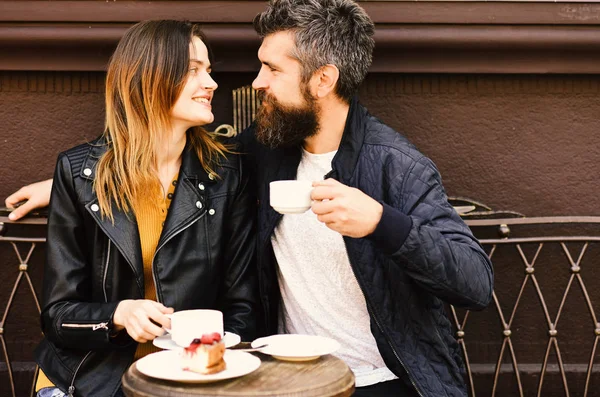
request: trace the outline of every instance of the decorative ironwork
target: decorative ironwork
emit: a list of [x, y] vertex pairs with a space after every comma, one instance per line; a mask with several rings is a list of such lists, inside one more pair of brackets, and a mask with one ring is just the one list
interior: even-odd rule
[[[0, 322], [0, 343], [7, 369], [11, 389], [13, 397], [16, 397], [16, 388], [12, 364], [6, 342], [7, 335], [5, 332], [6, 321], [9, 313], [14, 304], [17, 292], [21, 283], [24, 278], [34, 301], [38, 315], [41, 311], [37, 293], [35, 289], [29, 274], [29, 262], [37, 245], [45, 242], [46, 238], [24, 237], [16, 237], [6, 236], [6, 225], [11, 222], [5, 217], [0, 217], [0, 243], [7, 243], [11, 245], [16, 256], [17, 260], [16, 266], [17, 270], [16, 278], [12, 285], [11, 293], [2, 312], [2, 316]], [[46, 218], [27, 218], [19, 222], [20, 224], [44, 225], [46, 222]], [[34, 378], [31, 389], [31, 397], [35, 392], [35, 387], [36, 375]], [[3, 275], [4, 279], [8, 280], [9, 275]], [[25, 243], [27, 248], [23, 250], [23, 243]], [[17, 243], [21, 243], [21, 249], [20, 250]], [[37, 374], [37, 366], [35, 371]]]
[[[558, 332], [559, 321], [566, 308], [566, 300], [574, 284], [578, 284], [583, 294], [591, 318], [590, 329], [594, 336], [592, 349], [589, 353], [583, 397], [592, 396], [590, 387], [598, 343], [600, 339], [600, 325], [584, 279], [584, 273], [590, 277], [597, 263], [587, 263], [582, 268], [582, 262], [586, 253], [592, 245], [598, 246], [600, 242], [600, 234], [586, 233], [578, 234], [581, 229], [586, 227], [591, 230], [600, 230], [600, 217], [541, 217], [537, 218], [469, 219], [465, 221], [477, 233], [477, 227], [495, 228], [502, 238], [483, 238], [479, 241], [487, 248], [490, 258], [494, 261], [500, 249], [512, 250], [515, 255], [510, 258], [511, 262], [516, 256], [524, 267], [524, 277], [509, 316], [504, 315], [504, 301], [500, 301], [499, 294], [507, 300], [506, 292], [496, 289], [493, 294], [493, 302], [487, 310], [494, 310], [499, 316], [502, 342], [499, 355], [494, 370], [493, 384], [490, 396], [499, 396], [498, 390], [500, 372], [505, 370], [502, 364], [507, 354], [510, 359], [518, 390], [518, 395], [522, 397], [526, 395], [523, 385], [521, 365], [513, 341], [513, 330], [518, 328], [515, 319], [519, 307], [523, 302], [524, 289], [531, 284], [539, 301], [547, 329], [547, 341], [545, 353], [540, 359], [541, 365], [536, 395], [540, 397], [549, 366], [550, 352], [554, 351], [565, 396], [579, 395], [569, 388], [565, 361], [561, 350], [559, 341], [571, 336]], [[540, 262], [542, 250], [557, 244], [564, 257], [563, 261], [570, 271], [567, 284], [562, 294], [557, 312], [554, 317], [549, 310], [546, 297], [542, 291], [538, 273], [556, 271], [556, 256], [551, 263]], [[469, 361], [468, 344], [464, 335], [468, 318], [479, 314], [467, 311], [461, 321], [455, 308], [450, 307], [451, 315], [457, 331], [458, 342], [463, 350], [471, 396], [477, 396], [473, 371], [473, 364]], [[515, 236], [516, 228], [530, 230], [533, 226], [535, 230], [533, 236], [527, 231]], [[512, 228], [510, 236], [501, 230], [508, 227]], [[565, 228], [574, 229], [575, 233], [564, 233]], [[503, 274], [496, 272], [496, 279], [502, 278]], [[574, 252], [572, 245], [578, 245], [578, 252]], [[552, 290], [549, 294], [555, 294], [559, 291]], [[558, 228], [559, 235], [553, 231]], [[499, 263], [494, 264], [498, 269]]]
[[249, 126], [250, 126], [253, 121], [260, 106], [261, 102], [256, 92], [252, 87], [248, 85], [236, 89], [232, 91], [233, 105], [233, 127], [237, 133], [242, 131]]
[[228, 124], [222, 124], [217, 127], [213, 132], [213, 134], [218, 135], [220, 135], [226, 137], [232, 137], [238, 134], [234, 127]]

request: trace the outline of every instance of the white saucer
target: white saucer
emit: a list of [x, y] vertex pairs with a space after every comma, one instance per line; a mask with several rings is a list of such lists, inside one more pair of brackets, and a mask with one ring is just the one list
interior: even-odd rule
[[142, 358], [136, 362], [136, 368], [143, 374], [153, 378], [190, 383], [205, 383], [238, 377], [248, 374], [259, 368], [261, 362], [259, 358], [250, 354], [245, 352], [226, 350], [224, 356], [226, 367], [223, 371], [213, 374], [205, 375], [181, 369], [181, 359], [179, 351], [171, 350], [167, 350], [150, 354]]
[[[153, 340], [153, 345], [162, 349], [171, 350], [178, 350], [183, 348], [178, 345], [171, 339], [171, 336], [168, 332], [163, 335], [158, 337]], [[241, 342], [241, 337], [235, 333], [229, 332], [225, 332], [223, 337], [223, 341], [227, 349], [228, 348], [236, 345]]]
[[335, 340], [324, 337], [312, 335], [286, 334], [281, 334], [257, 339], [251, 343], [252, 348], [262, 345], [268, 345], [260, 350], [261, 353], [268, 354], [280, 360], [293, 361], [308, 361], [316, 359], [323, 355], [330, 354], [334, 352], [340, 348], [340, 344]]

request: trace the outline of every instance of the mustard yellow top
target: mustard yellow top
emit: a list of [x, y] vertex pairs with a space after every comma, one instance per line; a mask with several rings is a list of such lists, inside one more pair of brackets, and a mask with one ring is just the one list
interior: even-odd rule
[[[157, 200], [156, 205], [152, 205], [146, 201], [136, 207], [136, 217], [140, 239], [144, 271], [145, 299], [156, 301], [156, 291], [154, 281], [152, 274], [152, 260], [157, 247], [158, 243], [167, 214], [175, 189], [177, 182], [177, 174], [168, 190], [166, 199], [160, 198]], [[139, 344], [133, 360], [137, 360], [151, 353], [162, 350], [153, 345], [151, 341], [147, 343]], [[36, 392], [43, 388], [55, 386], [40, 369], [36, 385]]]

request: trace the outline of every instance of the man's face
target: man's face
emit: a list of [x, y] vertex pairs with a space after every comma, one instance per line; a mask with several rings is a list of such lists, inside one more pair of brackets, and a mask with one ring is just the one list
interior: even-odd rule
[[262, 104], [256, 117], [256, 136], [258, 141], [272, 148], [283, 147], [288, 147], [301, 144], [306, 138], [315, 135], [318, 131], [319, 125], [318, 118], [319, 108], [315, 98], [310, 92], [310, 84], [301, 80], [301, 65], [291, 54], [295, 44], [293, 36], [290, 32], [279, 32], [265, 37], [258, 53], [262, 66], [260, 71], [253, 83], [253, 88], [258, 91]]

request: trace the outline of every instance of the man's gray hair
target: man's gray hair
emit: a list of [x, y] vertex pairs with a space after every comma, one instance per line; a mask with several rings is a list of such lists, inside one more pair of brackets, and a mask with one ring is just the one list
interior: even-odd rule
[[336, 94], [348, 103], [357, 91], [371, 64], [374, 45], [374, 24], [364, 10], [354, 0], [270, 0], [266, 10], [256, 16], [253, 22], [256, 31], [262, 39], [267, 35], [283, 31], [294, 31], [296, 48], [292, 56], [298, 59], [302, 66], [302, 81], [307, 82], [316, 70], [325, 65], [333, 63], [339, 70], [339, 78], [336, 88]]

